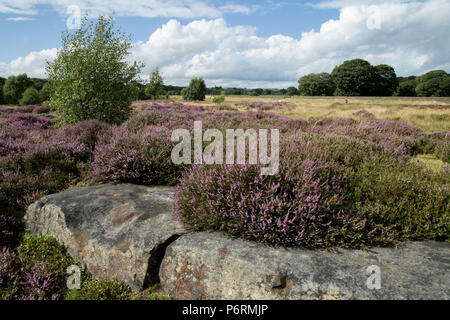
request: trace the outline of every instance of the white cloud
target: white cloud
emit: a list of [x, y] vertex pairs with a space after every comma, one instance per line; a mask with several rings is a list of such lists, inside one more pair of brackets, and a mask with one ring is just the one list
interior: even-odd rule
[[57, 53], [57, 49], [53, 48], [31, 53], [24, 57], [19, 57], [15, 59], [8, 63], [4, 63], [0, 61], [0, 76], [7, 77], [5, 76], [15, 75], [23, 73], [27, 73], [30, 77], [43, 77], [45, 73], [46, 60], [52, 60], [56, 57]]
[[8, 18], [5, 20], [10, 21], [30, 21], [34, 20], [33, 18], [25, 17], [11, 17], [13, 18]]
[[[260, 87], [285, 87], [296, 84], [297, 78], [311, 72], [331, 72], [334, 66], [353, 58], [363, 58], [374, 64], [385, 63], [394, 66], [398, 75], [417, 75], [438, 68], [450, 71], [450, 44], [448, 32], [450, 28], [450, 2], [443, 0], [430, 0], [426, 2], [392, 2], [375, 5], [371, 2], [364, 5], [348, 5], [340, 9], [339, 19], [326, 21], [318, 31], [303, 32], [299, 39], [281, 35], [274, 35], [270, 37], [260, 37], [256, 35], [256, 28], [247, 26], [228, 26], [224, 19], [196, 20], [184, 25], [176, 20], [171, 20], [152, 33], [147, 41], [136, 43], [132, 51], [132, 58], [146, 62], [145, 74], [148, 75], [155, 67], [159, 67], [165, 77], [166, 82], [172, 84], [186, 84], [190, 78], [198, 76], [204, 77], [209, 85]], [[40, 70], [33, 66], [38, 64], [39, 53], [32, 53], [33, 58], [29, 64], [20, 63], [22, 69]], [[0, 63], [0, 74], [17, 74], [11, 63]], [[372, 19], [376, 19], [376, 27], [369, 23]]]

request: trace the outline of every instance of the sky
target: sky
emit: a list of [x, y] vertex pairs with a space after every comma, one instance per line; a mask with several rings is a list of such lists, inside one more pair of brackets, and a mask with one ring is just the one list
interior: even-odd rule
[[45, 61], [54, 59], [61, 44], [62, 31], [76, 27], [78, 14], [86, 14], [93, 19], [100, 14], [113, 16], [117, 27], [127, 34], [131, 34], [133, 45], [128, 59], [146, 63], [140, 78], [145, 80], [156, 67], [161, 71], [166, 84], [186, 85], [192, 77], [203, 77], [208, 87], [286, 88], [297, 85], [298, 78], [309, 73], [328, 72], [346, 60], [362, 58], [374, 65], [385, 64], [393, 66], [398, 76], [419, 75], [431, 70], [440, 69], [450, 72], [450, 0], [323, 0], [319, 1], [273, 0], [223, 1], [203, 0], [0, 0], [0, 76], [5, 77], [25, 73], [32, 77], [45, 78]]

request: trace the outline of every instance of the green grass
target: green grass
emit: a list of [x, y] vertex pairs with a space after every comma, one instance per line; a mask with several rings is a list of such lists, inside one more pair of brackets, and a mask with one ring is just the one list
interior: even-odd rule
[[436, 172], [440, 171], [442, 167], [444, 164], [444, 162], [436, 157], [435, 155], [431, 154], [423, 154], [425, 155], [420, 155], [416, 156], [415, 160], [418, 161], [425, 163], [426, 166], [432, 170]]

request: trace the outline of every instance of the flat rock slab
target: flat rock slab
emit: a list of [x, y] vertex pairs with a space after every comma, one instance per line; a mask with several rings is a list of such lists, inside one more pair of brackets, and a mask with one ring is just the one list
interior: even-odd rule
[[[450, 296], [450, 244], [441, 242], [408, 242], [398, 248], [376, 248], [368, 251], [339, 249], [335, 251], [275, 248], [239, 239], [231, 239], [219, 233], [208, 233], [204, 232], [183, 235], [168, 247], [160, 271], [162, 289], [176, 299], [313, 299], [439, 299], [448, 300]], [[366, 271], [371, 266], [379, 266], [380, 283], [376, 280], [377, 275]], [[378, 283], [382, 288], [376, 289]]]
[[101, 279], [119, 278], [136, 290], [158, 281], [159, 268], [166, 246], [184, 232], [182, 225], [174, 220], [172, 204], [173, 188], [167, 187], [148, 187], [125, 184], [77, 188], [43, 197], [29, 207], [25, 216], [25, 221], [27, 229], [34, 233], [52, 236], [65, 245], [69, 254], [78, 261], [86, 265], [88, 271], [95, 277]]

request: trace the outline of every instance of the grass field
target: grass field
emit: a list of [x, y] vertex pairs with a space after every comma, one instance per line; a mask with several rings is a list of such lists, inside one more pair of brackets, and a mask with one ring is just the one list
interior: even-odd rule
[[[366, 117], [372, 117], [380, 119], [395, 120], [405, 120], [410, 124], [420, 127], [426, 132], [450, 130], [450, 98], [421, 98], [417, 97], [411, 98], [401, 97], [349, 97], [348, 105], [345, 102], [346, 97], [302, 97], [264, 96], [253, 97], [249, 96], [227, 96], [225, 102], [218, 104], [212, 103], [212, 96], [207, 96], [206, 101], [191, 103], [198, 105], [208, 105], [217, 107], [225, 110], [229, 108], [237, 109], [243, 111], [249, 109], [248, 105], [261, 103], [266, 104], [265, 110], [286, 115], [291, 117], [307, 119], [317, 117], [350, 118], [358, 119]], [[175, 96], [171, 99], [182, 102], [181, 97]], [[270, 104], [276, 105], [270, 109]]]

